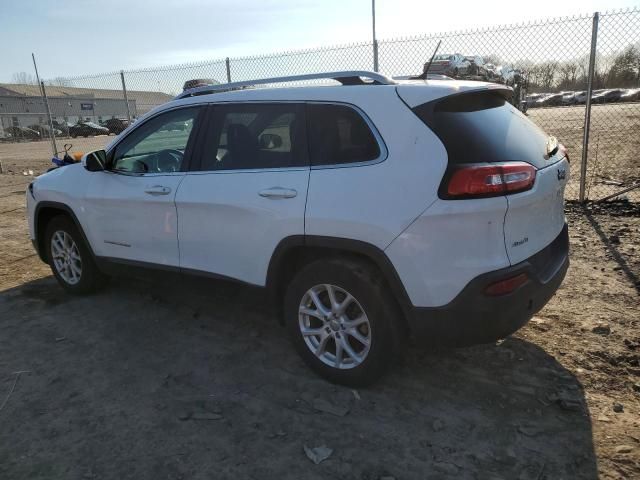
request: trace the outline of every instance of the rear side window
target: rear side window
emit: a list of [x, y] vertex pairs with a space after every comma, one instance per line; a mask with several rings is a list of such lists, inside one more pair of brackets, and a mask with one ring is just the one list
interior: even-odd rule
[[263, 169], [292, 167], [308, 165], [304, 137], [305, 133], [304, 122], [304, 104], [234, 104], [214, 106], [214, 114], [203, 156], [201, 170], [213, 171], [219, 170]]
[[370, 127], [361, 115], [354, 109], [344, 105], [322, 104], [309, 104], [307, 108], [308, 122], [309, 149], [311, 165], [335, 165], [376, 160], [380, 155], [380, 147]]
[[499, 92], [483, 91], [454, 95], [415, 107], [413, 111], [440, 139], [447, 150], [450, 166], [473, 163], [516, 161], [525, 161], [537, 167], [544, 166], [548, 136], [507, 101]]

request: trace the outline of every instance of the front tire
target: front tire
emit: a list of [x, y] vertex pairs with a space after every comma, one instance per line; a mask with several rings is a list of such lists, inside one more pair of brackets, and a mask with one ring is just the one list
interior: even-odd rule
[[45, 234], [45, 245], [48, 262], [55, 277], [59, 284], [67, 291], [74, 294], [83, 294], [93, 292], [103, 285], [106, 278], [98, 269], [89, 250], [76, 226], [69, 217], [61, 215], [53, 218], [47, 226]]
[[331, 382], [356, 387], [369, 385], [383, 375], [392, 360], [398, 334], [396, 310], [393, 306], [393, 300], [384, 283], [380, 281], [380, 274], [367, 264], [346, 258], [316, 260], [299, 271], [290, 283], [285, 296], [284, 311], [287, 330], [296, 349], [308, 366], [318, 374]]

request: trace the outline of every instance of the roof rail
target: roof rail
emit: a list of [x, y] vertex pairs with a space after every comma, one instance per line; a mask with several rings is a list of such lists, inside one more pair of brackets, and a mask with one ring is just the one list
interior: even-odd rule
[[[259, 85], [278, 83], [292, 82], [321, 79], [330, 79], [335, 80], [344, 85], [365, 85], [369, 84], [378, 85], [392, 85], [397, 83], [387, 77], [378, 73], [367, 71], [339, 71], [335, 72], [318, 73], [289, 76], [268, 78], [220, 84], [202, 86], [186, 90], [174, 98], [180, 99], [192, 96], [224, 92]], [[367, 82], [362, 79], [368, 79], [372, 82]]]
[[454, 78], [446, 75], [440, 74], [429, 73], [426, 79], [421, 77], [417, 75], [411, 75], [393, 76], [392, 79], [395, 80], [454, 80]]

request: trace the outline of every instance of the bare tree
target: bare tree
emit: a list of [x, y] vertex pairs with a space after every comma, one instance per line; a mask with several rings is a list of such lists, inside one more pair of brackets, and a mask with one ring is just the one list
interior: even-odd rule
[[483, 61], [484, 59], [485, 63], [490, 63], [497, 66], [501, 64], [502, 62], [500, 56], [496, 54], [489, 54], [483, 56]]
[[613, 66], [615, 62], [616, 56], [615, 54], [601, 54], [596, 54], [596, 58], [594, 74], [594, 88], [599, 89], [605, 88], [609, 82], [610, 73]]
[[55, 77], [54, 79], [49, 82], [49, 84], [53, 86], [66, 87], [70, 87], [72, 86], [72, 82], [68, 79], [63, 77]]
[[577, 87], [577, 83], [578, 75], [580, 67], [577, 61], [570, 60], [559, 65], [558, 71], [559, 75], [559, 81], [558, 88], [562, 90], [567, 89], [575, 90]]
[[544, 89], [549, 90], [554, 86], [555, 75], [558, 68], [558, 61], [546, 61], [538, 65], [540, 78], [540, 84]]
[[553, 61], [547, 61], [539, 63], [533, 64], [529, 67], [528, 72], [529, 87], [530, 91], [535, 92], [541, 91], [544, 92], [550, 92], [554, 84], [555, 75], [557, 67], [557, 62]]
[[18, 84], [33, 85], [37, 85], [37, 81], [36, 77], [32, 74], [25, 72], [17, 72], [12, 74], [12, 83]]

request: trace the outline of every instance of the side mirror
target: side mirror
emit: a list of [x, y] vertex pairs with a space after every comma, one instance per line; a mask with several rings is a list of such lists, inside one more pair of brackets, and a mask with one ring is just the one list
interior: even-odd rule
[[279, 148], [282, 144], [282, 137], [276, 134], [269, 134], [265, 133], [259, 137], [259, 145], [261, 149], [272, 149]]
[[85, 169], [91, 172], [103, 171], [106, 167], [106, 152], [103, 150], [98, 150], [86, 154], [82, 157], [81, 162]]

